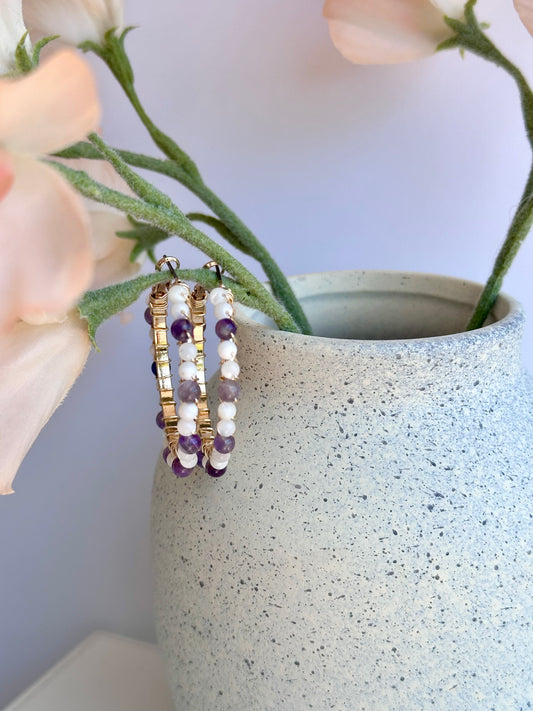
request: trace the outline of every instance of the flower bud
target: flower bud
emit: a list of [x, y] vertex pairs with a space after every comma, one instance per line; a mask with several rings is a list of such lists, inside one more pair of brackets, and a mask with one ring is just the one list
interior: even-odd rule
[[122, 30], [123, 20], [123, 11], [122, 0], [45, 0], [24, 0], [23, 8], [24, 12], [24, 19], [31, 34], [43, 37], [55, 35], [59, 35], [63, 42], [74, 45], [78, 45], [85, 41], [91, 41], [99, 44], [103, 42], [105, 33], [111, 29]]

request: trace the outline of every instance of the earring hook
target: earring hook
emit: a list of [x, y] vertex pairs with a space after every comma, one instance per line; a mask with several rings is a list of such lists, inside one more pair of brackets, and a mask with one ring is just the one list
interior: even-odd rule
[[224, 287], [222, 279], [222, 275], [225, 271], [216, 261], [212, 260], [203, 265], [203, 268], [210, 269], [214, 267], [216, 272], [216, 274], [219, 284], [219, 286]]
[[174, 279], [178, 279], [179, 278], [172, 264], [173, 262], [178, 270], [180, 267], [180, 261], [176, 257], [164, 255], [156, 264], [155, 267], [157, 271], [161, 271], [164, 265], [166, 265]]

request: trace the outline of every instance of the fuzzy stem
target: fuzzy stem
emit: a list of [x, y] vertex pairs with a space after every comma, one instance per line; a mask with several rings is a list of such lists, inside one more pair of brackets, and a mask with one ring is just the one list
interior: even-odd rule
[[[469, 0], [465, 6], [465, 22], [446, 18], [447, 23], [454, 30], [455, 35], [442, 43], [438, 49], [461, 48], [481, 57], [507, 72], [516, 82], [520, 96], [525, 129], [530, 147], [533, 151], [533, 92], [521, 71], [509, 60], [501, 52], [484, 33], [474, 13], [475, 0]], [[505, 240], [496, 258], [493, 268], [466, 329], [471, 330], [482, 327], [492, 308], [502, 287], [503, 280], [533, 224], [533, 163], [522, 195], [520, 203], [514, 215]]]
[[82, 49], [93, 51], [104, 61], [119, 83], [137, 114], [158, 148], [164, 153], [177, 168], [172, 177], [188, 188], [207, 205], [208, 205], [226, 226], [261, 264], [270, 283], [274, 295], [287, 309], [303, 333], [311, 334], [311, 326], [288, 281], [272, 256], [251, 230], [237, 216], [204, 182], [197, 167], [188, 154], [179, 147], [174, 140], [158, 128], [148, 115], [135, 89], [133, 71], [124, 44], [127, 31], [119, 37], [113, 33], [107, 33], [104, 44], [100, 46], [90, 42], [83, 43]]
[[[273, 319], [281, 330], [299, 332], [298, 327], [290, 315], [256, 278], [231, 255], [213, 240], [192, 225], [177, 207], [142, 201], [106, 187], [94, 180], [86, 173], [52, 161], [46, 161], [61, 173], [84, 197], [112, 206], [123, 212], [166, 231], [179, 236], [211, 257], [232, 274], [239, 283], [250, 292], [260, 306], [260, 310]], [[137, 189], [141, 183], [136, 183]], [[148, 183], [151, 189], [156, 190]], [[127, 174], [123, 171], [123, 177]], [[140, 176], [135, 176], [141, 180]]]

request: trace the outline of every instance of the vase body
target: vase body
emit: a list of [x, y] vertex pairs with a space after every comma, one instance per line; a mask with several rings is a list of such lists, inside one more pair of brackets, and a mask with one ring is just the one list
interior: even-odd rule
[[354, 711], [517, 711], [533, 704], [532, 551], [533, 389], [521, 366], [520, 343], [524, 316], [514, 300], [500, 297], [488, 327], [460, 334], [481, 287], [450, 278], [380, 272], [344, 272], [296, 277], [291, 281], [319, 337], [276, 332], [256, 314], [241, 310], [238, 333], [242, 396], [238, 404], [237, 445], [225, 477], [213, 481], [201, 470], [184, 480], [176, 480], [160, 456], [156, 470], [152, 506], [152, 535], [158, 639], [167, 661], [177, 711], [349, 710]]

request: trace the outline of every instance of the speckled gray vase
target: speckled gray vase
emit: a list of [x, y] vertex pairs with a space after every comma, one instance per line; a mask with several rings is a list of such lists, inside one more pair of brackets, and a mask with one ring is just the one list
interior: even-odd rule
[[226, 476], [214, 481], [202, 472], [178, 481], [159, 457], [153, 490], [152, 527], [159, 643], [166, 658], [177, 711], [353, 710], [357, 711], [520, 711], [533, 705], [532, 546], [533, 390], [521, 367], [520, 346], [523, 316], [518, 304], [506, 296], [499, 299], [490, 325], [474, 332], [461, 333], [480, 286], [446, 277], [376, 272], [340, 272], [296, 277], [291, 280], [318, 336], [310, 337], [278, 332], [249, 312], [240, 314], [238, 332], [243, 391], [238, 418], [238, 443]]

